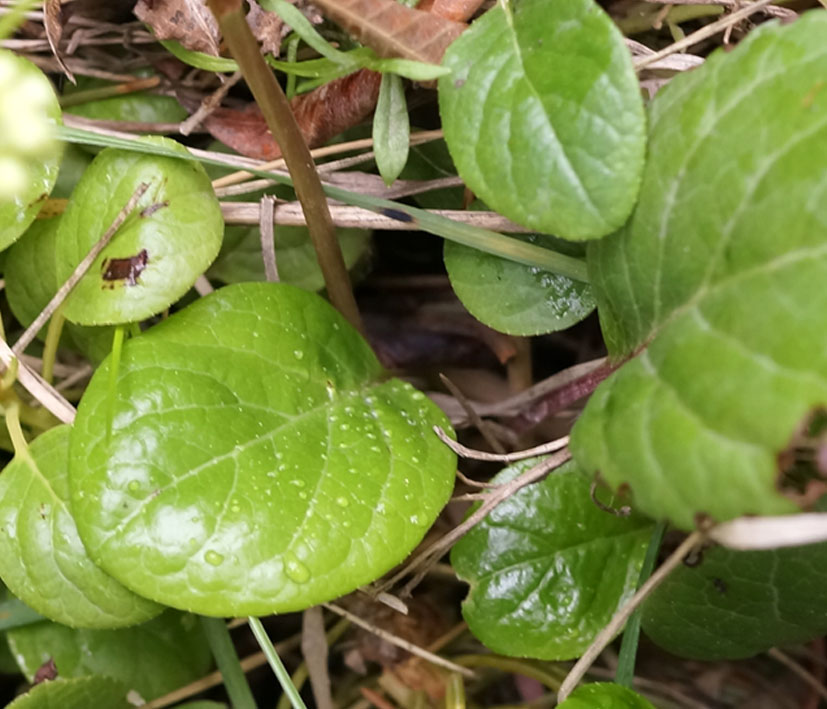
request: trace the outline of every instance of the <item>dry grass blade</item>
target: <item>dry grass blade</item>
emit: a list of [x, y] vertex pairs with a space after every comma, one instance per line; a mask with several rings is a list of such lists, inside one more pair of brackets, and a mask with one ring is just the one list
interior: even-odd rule
[[467, 25], [401, 5], [394, 0], [318, 0], [315, 4], [332, 20], [336, 22], [361, 42], [372, 48], [380, 57], [397, 57], [439, 64], [447, 47], [464, 31]]
[[63, 60], [59, 51], [59, 44], [62, 37], [63, 29], [62, 21], [61, 4], [60, 0], [47, 0], [44, 5], [44, 15], [43, 19], [47, 40], [54, 56], [59, 66], [72, 83], [76, 83], [75, 77]]

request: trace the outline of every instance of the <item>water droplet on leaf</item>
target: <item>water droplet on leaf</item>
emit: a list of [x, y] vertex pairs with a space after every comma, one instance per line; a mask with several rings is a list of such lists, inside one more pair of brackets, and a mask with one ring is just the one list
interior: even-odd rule
[[210, 565], [215, 566], [219, 566], [224, 560], [224, 556], [214, 550], [208, 550], [205, 554], [205, 559]]

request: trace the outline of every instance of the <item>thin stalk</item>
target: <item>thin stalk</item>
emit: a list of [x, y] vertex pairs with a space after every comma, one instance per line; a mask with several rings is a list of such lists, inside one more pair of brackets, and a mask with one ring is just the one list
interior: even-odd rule
[[63, 303], [50, 318], [47, 331], [42, 360], [42, 378], [49, 384], [53, 384], [54, 367], [59, 343], [65, 322], [65, 318], [63, 315]]
[[220, 672], [233, 709], [256, 709], [256, 704], [245, 675], [240, 663], [224, 619], [200, 616], [201, 624]]
[[364, 328], [353, 293], [349, 276], [328, 208], [326, 196], [309, 150], [299, 129], [284, 93], [260, 53], [259, 48], [243, 13], [241, 0], [209, 0], [209, 5], [219, 24], [224, 38], [265, 118], [268, 127], [281, 148], [299, 200], [306, 216], [308, 230], [331, 302], [356, 329], [364, 334]]
[[29, 451], [27, 442], [22, 430], [19, 414], [20, 412], [20, 402], [14, 394], [10, 400], [5, 405], [5, 417], [7, 429], [15, 452], [15, 457], [19, 458], [32, 466], [36, 466]]
[[445, 709], [465, 709], [466, 705], [466, 701], [464, 681], [461, 675], [457, 673], [451, 673], [447, 683], [445, 699]]
[[307, 709], [305, 705], [270, 640], [259, 618], [251, 616], [248, 619], [248, 623], [259, 645], [266, 656], [283, 690], [287, 694], [294, 709]]
[[[641, 610], [639, 606], [634, 612], [627, 622], [622, 639], [615, 679], [615, 683], [633, 689], [634, 672], [641, 624]], [[646, 582], [653, 572], [666, 526], [665, 522], [659, 522], [654, 526], [641, 569], [637, 586], [639, 588]]]

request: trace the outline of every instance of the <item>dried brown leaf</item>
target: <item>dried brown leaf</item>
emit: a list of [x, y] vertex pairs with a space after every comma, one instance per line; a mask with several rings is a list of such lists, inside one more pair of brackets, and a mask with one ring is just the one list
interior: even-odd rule
[[200, 0], [138, 0], [134, 12], [139, 19], [149, 25], [158, 39], [179, 41], [187, 50], [198, 51], [215, 56], [219, 55], [219, 40], [220, 36], [217, 23], [207, 5]]
[[417, 6], [418, 10], [432, 13], [441, 17], [458, 22], [463, 22], [468, 21], [483, 4], [483, 0], [422, 0]]
[[393, 0], [314, 0], [314, 4], [321, 8], [326, 16], [340, 25], [359, 41], [373, 49], [381, 57], [398, 57], [439, 64], [446, 49], [465, 29], [465, 24], [446, 19], [435, 14], [406, 7]]
[[282, 38], [283, 23], [281, 19], [276, 13], [263, 10], [255, 0], [248, 0], [250, 9], [247, 15], [247, 20], [254, 35], [260, 41], [263, 52], [278, 55]]
[[63, 31], [63, 20], [60, 0], [46, 0], [44, 7], [44, 25], [48, 42], [53, 54], [61, 69], [72, 82], [76, 83], [73, 73], [67, 67], [62, 58], [59, 50], [59, 46]]

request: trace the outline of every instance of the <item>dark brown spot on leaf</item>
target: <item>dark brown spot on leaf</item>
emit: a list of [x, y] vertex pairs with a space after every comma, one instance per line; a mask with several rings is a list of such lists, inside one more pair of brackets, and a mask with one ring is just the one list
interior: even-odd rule
[[803, 509], [810, 509], [818, 499], [827, 493], [827, 409], [823, 406], [816, 406], [807, 414], [792, 435], [786, 447], [776, 454], [778, 472], [777, 484], [779, 491]]
[[131, 257], [106, 259], [102, 265], [103, 273], [102, 277], [104, 281], [123, 281], [125, 285], [133, 286], [137, 284], [137, 279], [145, 268], [148, 262], [148, 254], [145, 248], [136, 255]]
[[727, 590], [727, 586], [725, 582], [721, 579], [715, 576], [712, 580], [713, 585], [718, 592], [722, 594], [726, 594]]
[[51, 657], [39, 667], [34, 676], [33, 683], [35, 685], [47, 681], [53, 680], [57, 678], [58, 672], [53, 658]]

